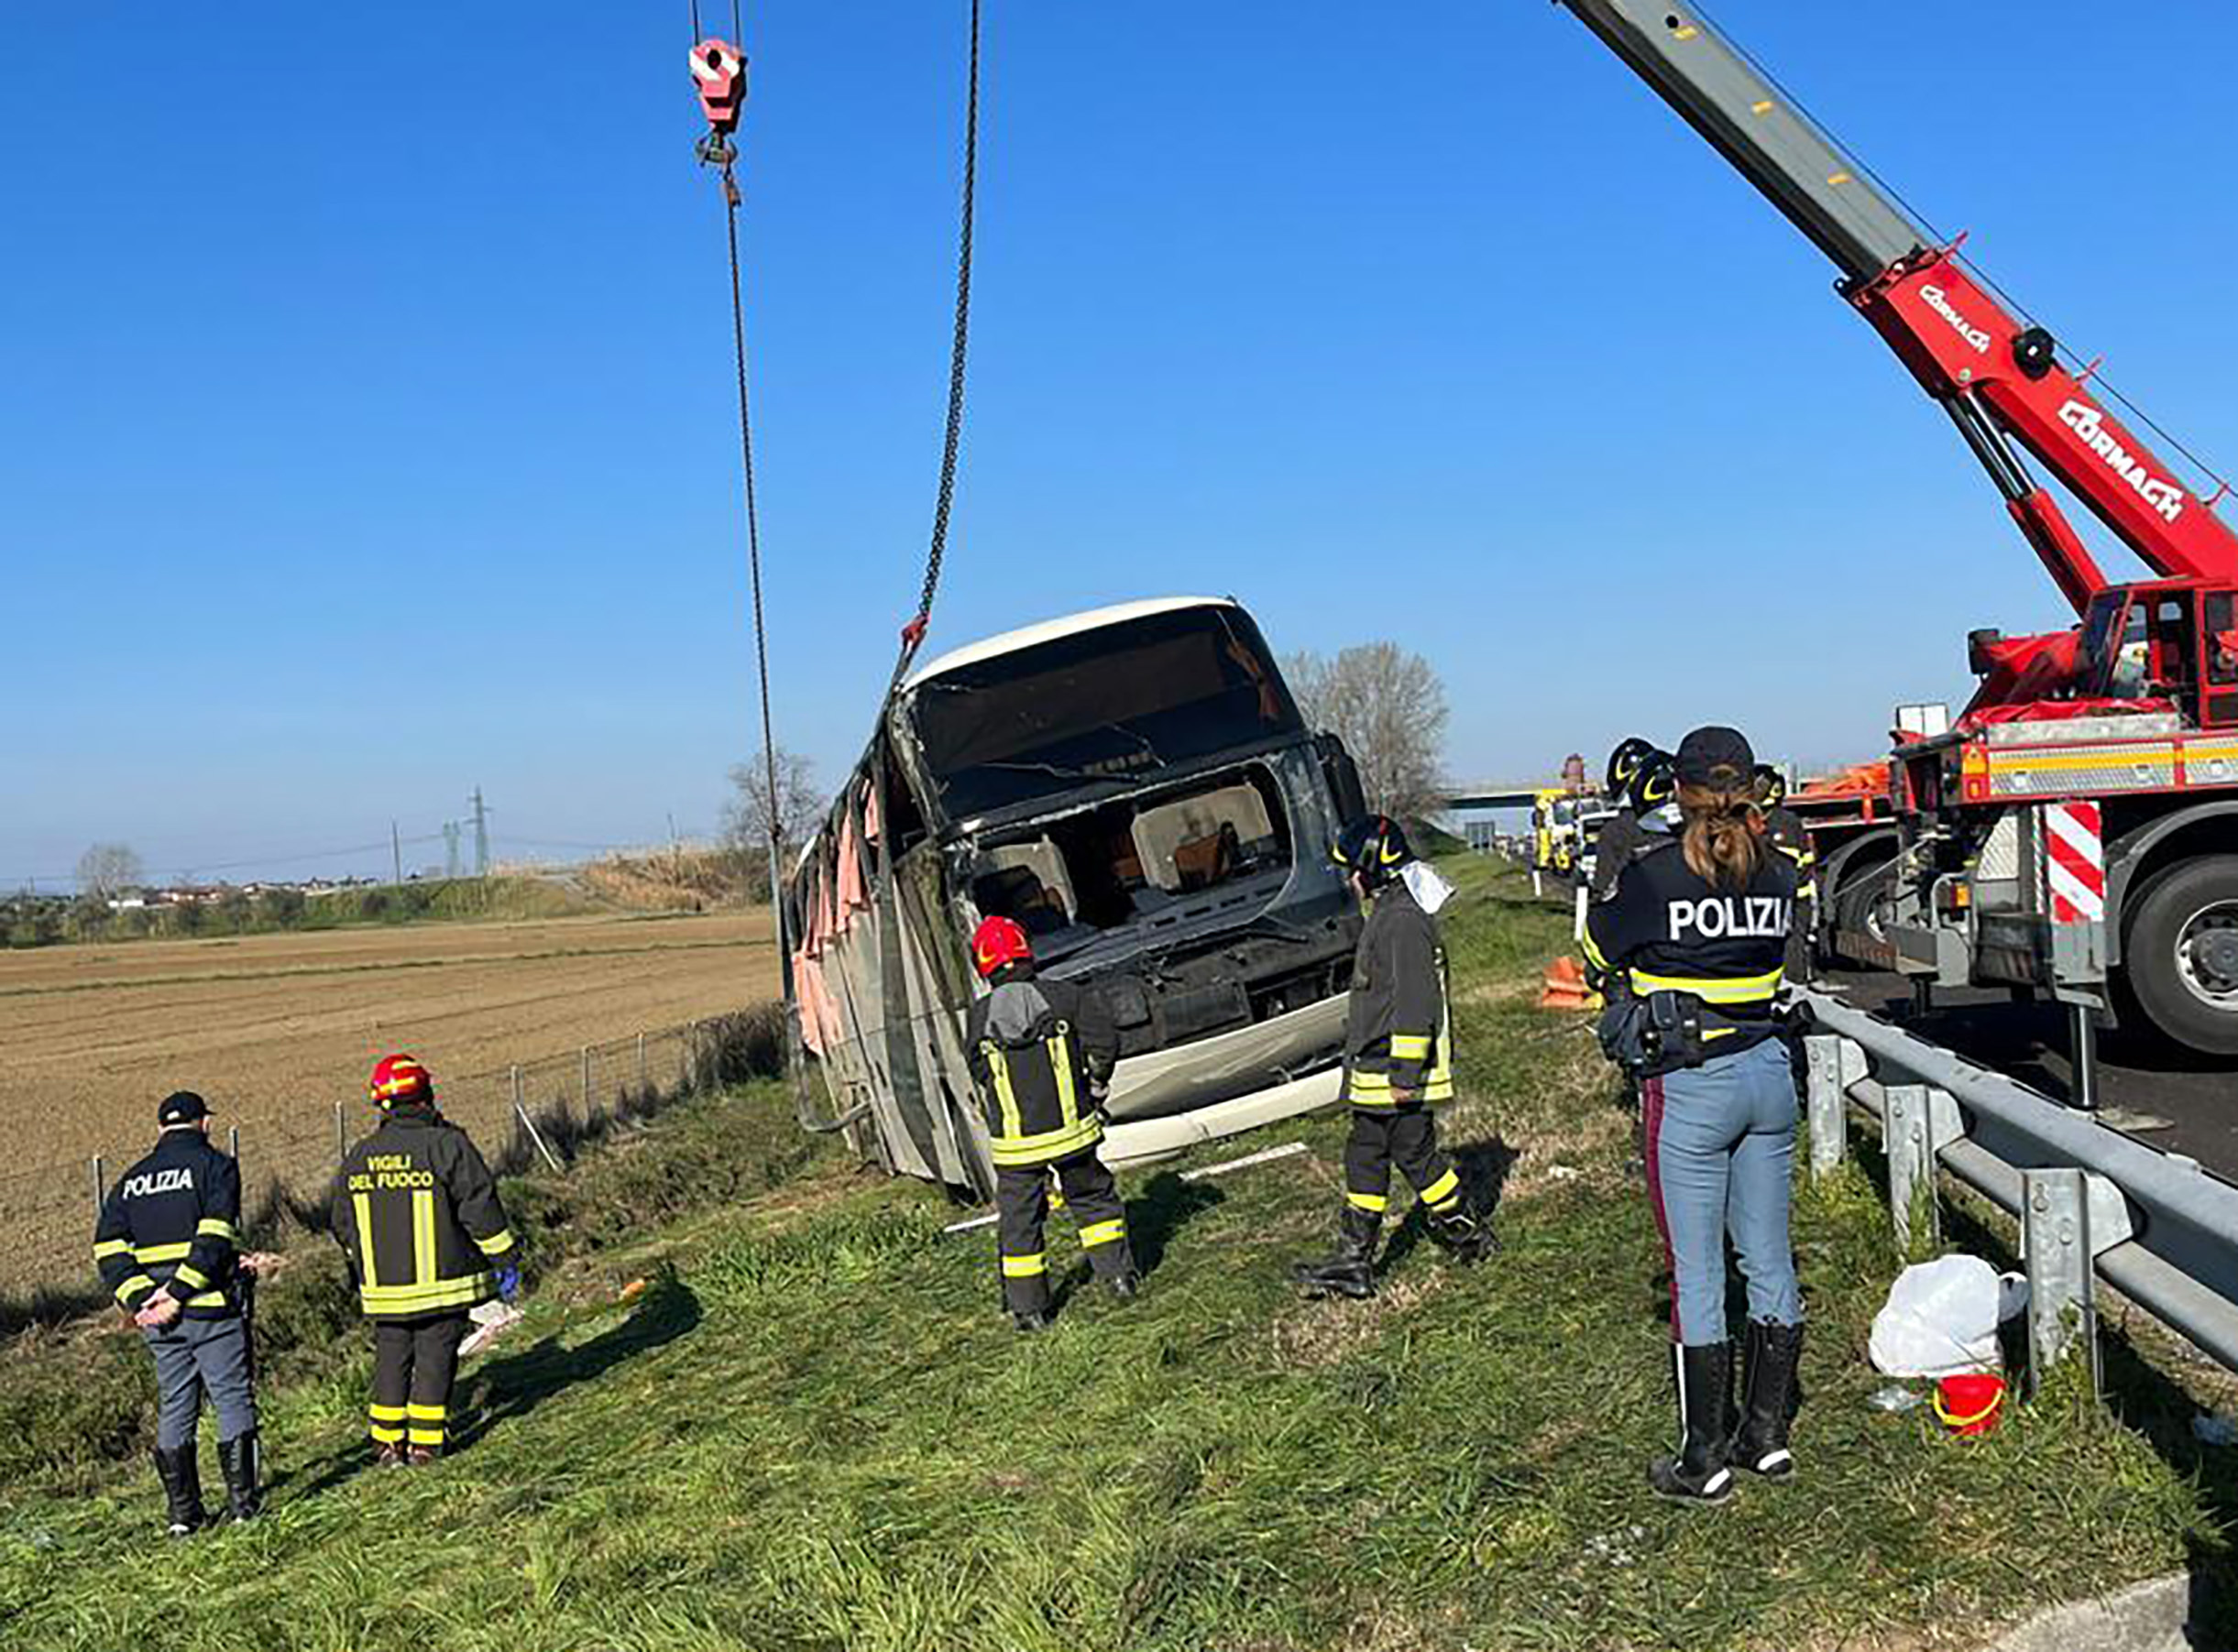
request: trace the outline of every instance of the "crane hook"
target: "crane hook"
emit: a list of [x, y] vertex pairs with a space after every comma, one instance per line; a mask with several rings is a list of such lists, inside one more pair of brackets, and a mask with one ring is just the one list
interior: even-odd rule
[[728, 139], [739, 122], [746, 94], [746, 63], [741, 49], [719, 37], [711, 36], [697, 43], [690, 52], [690, 68], [709, 131], [700, 143], [697, 153], [704, 164], [726, 166], [736, 159], [736, 150]]

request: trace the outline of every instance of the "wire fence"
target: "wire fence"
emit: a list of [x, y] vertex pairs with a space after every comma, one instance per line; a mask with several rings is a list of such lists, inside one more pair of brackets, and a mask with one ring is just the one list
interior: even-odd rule
[[[499, 1172], [536, 1167], [564, 1174], [579, 1144], [677, 1100], [780, 1070], [782, 1060], [777, 1007], [765, 1007], [675, 1024], [524, 1062], [437, 1080], [438, 1100], [445, 1118], [464, 1128]], [[89, 1249], [101, 1202], [116, 1177], [151, 1146], [143, 1135], [119, 1138], [111, 1151], [84, 1159], [0, 1172], [0, 1288], [22, 1291], [91, 1281]], [[346, 1100], [306, 1100], [286, 1125], [261, 1118], [225, 1130], [217, 1141], [240, 1159], [244, 1198], [252, 1231], [285, 1212], [306, 1218], [323, 1200], [343, 1154], [374, 1125], [362, 1092]]]

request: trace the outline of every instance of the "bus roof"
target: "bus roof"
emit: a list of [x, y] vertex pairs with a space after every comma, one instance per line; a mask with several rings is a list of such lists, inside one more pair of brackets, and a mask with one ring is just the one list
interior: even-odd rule
[[1047, 620], [960, 647], [939, 656], [908, 675], [901, 688], [906, 694], [934, 677], [1004, 654], [1078, 633], [1167, 612], [1195, 607], [1238, 607], [1233, 598], [1210, 596], [1171, 596], [1124, 603]]

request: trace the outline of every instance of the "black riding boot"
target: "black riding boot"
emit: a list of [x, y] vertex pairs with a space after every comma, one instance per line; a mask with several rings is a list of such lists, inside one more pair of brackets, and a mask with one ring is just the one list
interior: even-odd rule
[[1294, 1264], [1294, 1277], [1313, 1296], [1337, 1295], [1364, 1299], [1374, 1295], [1373, 1260], [1381, 1224], [1380, 1216], [1347, 1204], [1343, 1215], [1335, 1253], [1323, 1261]]
[[1447, 1215], [1426, 1214], [1429, 1235], [1462, 1265], [1470, 1265], [1498, 1252], [1498, 1242], [1489, 1223], [1463, 1206]]
[[1741, 1365], [1742, 1419], [1729, 1447], [1729, 1458], [1736, 1465], [1767, 1477], [1783, 1477], [1793, 1472], [1794, 1463], [1789, 1450], [1789, 1430], [1794, 1405], [1804, 1327], [1751, 1320], [1746, 1326]]
[[167, 1528], [169, 1536], [179, 1537], [192, 1534], [205, 1524], [206, 1516], [200, 1491], [195, 1442], [191, 1439], [181, 1447], [167, 1450], [158, 1448], [153, 1453], [154, 1463], [167, 1497]]
[[1711, 1345], [1676, 1345], [1674, 1351], [1683, 1438], [1677, 1455], [1657, 1459], [1650, 1465], [1649, 1479], [1655, 1492], [1678, 1501], [1721, 1502], [1732, 1490], [1732, 1475], [1727, 1462], [1731, 1381], [1731, 1345], [1722, 1340]]
[[260, 1511], [258, 1435], [252, 1429], [219, 1443], [218, 1451], [232, 1519], [244, 1522], [255, 1518]]

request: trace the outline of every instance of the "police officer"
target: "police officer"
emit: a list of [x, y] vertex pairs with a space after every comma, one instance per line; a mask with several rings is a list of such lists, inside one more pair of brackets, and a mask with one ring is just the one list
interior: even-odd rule
[[1816, 884], [1815, 850], [1800, 815], [1784, 805], [1788, 789], [1783, 772], [1771, 765], [1759, 763], [1755, 767], [1759, 800], [1764, 813], [1767, 841], [1794, 866], [1797, 884], [1794, 922], [1785, 960], [1786, 979], [1798, 985], [1807, 982], [1813, 973]]
[[344, 1251], [364, 1314], [375, 1327], [375, 1370], [368, 1420], [377, 1462], [383, 1466], [424, 1465], [439, 1457], [446, 1443], [459, 1347], [469, 1328], [468, 1310], [499, 1295], [510, 1301], [520, 1288], [515, 1242], [499, 1199], [495, 1177], [466, 1132], [441, 1116], [429, 1073], [415, 1058], [401, 1054], [383, 1058], [373, 1070], [368, 1093], [382, 1115], [377, 1129], [350, 1150], [337, 1174], [331, 1202], [330, 1227]]
[[155, 1361], [159, 1401], [155, 1465], [166, 1494], [170, 1535], [187, 1536], [205, 1523], [196, 1458], [196, 1428], [205, 1394], [218, 1417], [219, 1456], [232, 1516], [246, 1521], [258, 1514], [258, 1427], [246, 1330], [240, 1309], [240, 1180], [236, 1161], [209, 1144], [209, 1109], [201, 1095], [181, 1090], [159, 1106], [159, 1138], [154, 1151], [131, 1167], [108, 1194], [98, 1220], [93, 1253], [102, 1279], [143, 1333]]
[[[1797, 1105], [1788, 1048], [1775, 1015], [1796, 887], [1793, 862], [1769, 848], [1749, 743], [1731, 728], [1705, 728], [1687, 735], [1674, 760], [1683, 826], [1677, 838], [1633, 863], [1609, 900], [1589, 909], [1585, 946], [1599, 968], [1625, 971], [1631, 994], [1629, 1034], [1616, 1042], [1641, 1078], [1649, 1193], [1673, 1275], [1673, 1331], [1683, 1441], [1676, 1454], [1651, 1464], [1650, 1483], [1666, 1497], [1716, 1502], [1730, 1493], [1733, 1464], [1773, 1477], [1790, 1472], [1789, 1423], [1802, 1340], [1802, 1310], [1789, 1234], [1790, 1187]], [[1729, 1231], [1748, 1283], [1749, 1313], [1743, 1353], [1743, 1416], [1733, 1428], [1730, 1351], [1725, 1315], [1725, 1239]]]
[[1076, 1220], [1093, 1274], [1124, 1300], [1136, 1296], [1141, 1285], [1126, 1234], [1124, 1208], [1113, 1176], [1097, 1154], [1104, 1129], [1101, 1109], [1118, 1055], [1117, 1034], [1105, 1003], [1092, 989], [1037, 976], [1026, 931], [1009, 917], [992, 916], [979, 924], [972, 940], [974, 967], [992, 990], [973, 1002], [965, 1023], [968, 1061], [987, 1125], [995, 1171], [999, 1246], [1004, 1300], [1018, 1330], [1046, 1330], [1053, 1320], [1043, 1236], [1053, 1176]]
[[1348, 997], [1342, 1098], [1353, 1110], [1345, 1159], [1346, 1198], [1335, 1253], [1323, 1260], [1298, 1264], [1294, 1275], [1311, 1295], [1367, 1298], [1375, 1292], [1373, 1264], [1395, 1162], [1417, 1192], [1432, 1238], [1466, 1265], [1497, 1249], [1489, 1226], [1472, 1211], [1457, 1172], [1438, 1144], [1432, 1108], [1454, 1096], [1452, 1037], [1443, 956], [1433, 914], [1452, 894], [1452, 886], [1414, 858], [1399, 826], [1385, 816], [1355, 819], [1342, 830], [1331, 852], [1368, 913], [1355, 952]]

